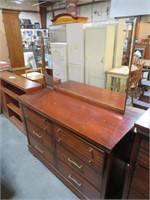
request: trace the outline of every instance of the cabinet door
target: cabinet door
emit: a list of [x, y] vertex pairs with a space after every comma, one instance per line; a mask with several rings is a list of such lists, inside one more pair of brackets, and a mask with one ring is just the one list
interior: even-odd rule
[[66, 81], [68, 80], [67, 67], [67, 44], [65, 43], [51, 43], [51, 47], [52, 59], [53, 75], [53, 77], [60, 78], [62, 82]]
[[105, 87], [105, 71], [112, 68], [113, 57], [114, 39], [114, 27], [109, 26], [111, 27], [98, 27], [86, 28], [85, 31], [85, 82], [88, 84], [100, 87]]
[[21, 36], [20, 27], [19, 16], [19, 12], [13, 11], [7, 11], [3, 10], [3, 18], [4, 22], [5, 30], [7, 41], [8, 48], [10, 60], [11, 62], [11, 66], [12, 68], [23, 67], [24, 65], [23, 49]]
[[69, 80], [79, 81], [80, 82], [84, 82], [84, 45], [83, 28], [83, 24], [79, 23], [74, 23], [72, 24], [68, 24], [67, 27], [67, 34], [68, 52], [68, 64], [69, 76]]

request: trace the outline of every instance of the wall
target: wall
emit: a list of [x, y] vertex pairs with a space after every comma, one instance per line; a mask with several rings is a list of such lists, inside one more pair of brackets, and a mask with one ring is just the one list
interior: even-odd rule
[[[110, 13], [109, 15], [110, 9], [110, 1], [108, 2], [101, 2], [85, 5], [78, 6], [77, 12], [78, 14], [78, 16], [83, 16], [88, 17], [88, 20], [89, 22], [102, 21], [107, 19], [110, 18]], [[52, 24], [51, 20], [52, 18], [52, 14], [50, 10], [49, 11], [47, 14], [47, 27], [48, 27]], [[54, 11], [55, 13], [55, 17], [57, 14], [66, 13], [66, 9], [64, 8], [60, 9], [58, 9]]]
[[0, 61], [4, 61], [10, 63], [7, 44], [5, 33], [4, 25], [3, 21], [2, 10], [0, 10]]
[[149, 37], [147, 36], [150, 35], [150, 23], [142, 22], [140, 22], [138, 36], [138, 41], [141, 42], [141, 39], [145, 39]]
[[19, 17], [21, 19], [30, 19], [32, 24], [36, 23], [36, 22], [40, 23], [40, 28], [41, 26], [41, 22], [40, 15], [38, 13], [28, 12], [20, 12]]

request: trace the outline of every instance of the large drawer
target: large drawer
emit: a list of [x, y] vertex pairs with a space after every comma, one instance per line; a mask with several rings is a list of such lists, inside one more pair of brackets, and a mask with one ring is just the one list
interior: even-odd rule
[[55, 125], [53, 131], [54, 129], [54, 135], [56, 143], [62, 146], [62, 148], [64, 148], [71, 152], [71, 154], [75, 155], [77, 157], [84, 162], [94, 170], [98, 173], [102, 173], [103, 169], [104, 163], [105, 154], [103, 150], [97, 148], [75, 135], [71, 132], [67, 130]]
[[88, 166], [81, 160], [74, 156], [69, 152], [61, 147], [60, 145], [56, 145], [56, 154], [58, 159], [62, 161], [74, 170], [85, 179], [92, 184], [100, 191], [101, 191], [102, 177], [102, 176], [97, 173]]
[[70, 184], [75, 186], [76, 188], [77, 189], [85, 195], [90, 199], [100, 199], [100, 192], [94, 187], [90, 184], [84, 179], [79, 175], [72, 170], [71, 168], [66, 165], [60, 160], [58, 158], [58, 169], [62, 174], [65, 178], [66, 179], [70, 182]]
[[45, 146], [51, 151], [53, 152], [53, 148], [52, 139], [51, 135], [49, 135], [33, 123], [27, 119], [26, 122], [28, 133], [29, 139], [30, 137], [31, 136], [37, 140]]
[[52, 134], [52, 126], [51, 124], [45, 117], [29, 108], [24, 105], [23, 106], [23, 110], [25, 118], [26, 118], [33, 122], [34, 123], [49, 134]]
[[137, 164], [138, 164], [148, 169], [149, 169], [149, 141], [147, 140], [142, 139], [140, 146], [140, 147], [137, 160]]
[[38, 153], [44, 158], [51, 164], [54, 165], [54, 158], [53, 153], [50, 152], [46, 147], [41, 144], [40, 143], [40, 142], [35, 139], [31, 136], [29, 138], [29, 144], [34, 148], [37, 153]]

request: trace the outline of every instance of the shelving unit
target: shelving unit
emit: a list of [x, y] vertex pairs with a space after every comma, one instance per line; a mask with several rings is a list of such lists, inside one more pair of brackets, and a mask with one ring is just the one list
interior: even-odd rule
[[26, 79], [12, 73], [8, 72], [1, 72], [0, 77], [0, 87], [2, 98], [1, 104], [3, 114], [13, 123], [24, 133], [25, 132], [23, 129], [22, 116], [19, 103], [18, 101], [18, 97], [24, 94], [30, 93], [34, 91], [35, 90], [42, 88], [43, 87], [39, 84]]

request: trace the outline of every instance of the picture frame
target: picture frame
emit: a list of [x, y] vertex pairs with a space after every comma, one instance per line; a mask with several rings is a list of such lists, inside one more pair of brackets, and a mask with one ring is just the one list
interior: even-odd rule
[[136, 44], [134, 47], [133, 55], [139, 57], [140, 59], [144, 59], [146, 48], [146, 44]]

